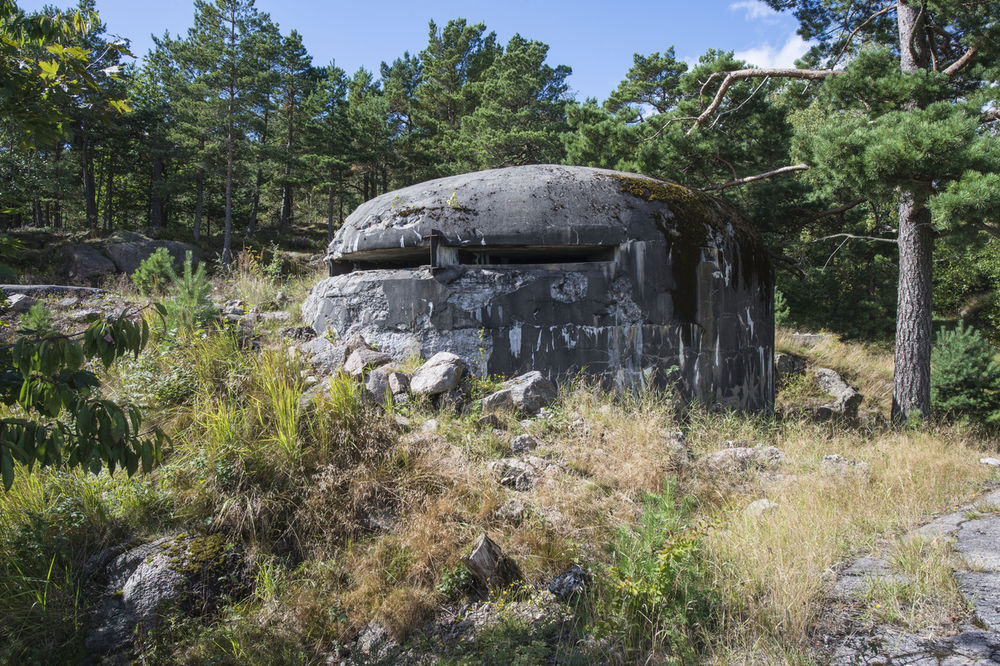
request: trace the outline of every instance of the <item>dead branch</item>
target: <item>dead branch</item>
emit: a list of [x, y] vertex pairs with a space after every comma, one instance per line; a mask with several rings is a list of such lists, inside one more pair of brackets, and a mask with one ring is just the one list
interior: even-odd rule
[[847, 38], [841, 50], [834, 60], [830, 63], [830, 67], [835, 66], [843, 56], [857, 34], [861, 30], [876, 18], [890, 11], [896, 7], [896, 3], [892, 3], [875, 13], [871, 15], [863, 22], [854, 29]]
[[847, 211], [867, 201], [867, 199], [861, 198], [846, 203], [842, 205], [816, 214], [806, 220], [806, 224], [829, 216], [840, 214]]
[[798, 164], [784, 167], [760, 174], [736, 179], [720, 185], [713, 185], [702, 188], [702, 191], [716, 191], [746, 184], [791, 172], [806, 170], [809, 168], [807, 164]]
[[996, 121], [1000, 121], [1000, 109], [994, 109], [985, 113], [981, 116], [980, 120], [983, 124]]
[[854, 239], [859, 240], [878, 241], [894, 243], [897, 243], [897, 239], [856, 235], [847, 233], [838, 233], [811, 240], [810, 243], [819, 242], [835, 238], [845, 238], [845, 240], [850, 240]]
[[830, 76], [842, 73], [842, 70], [825, 70], [786, 68], [765, 69], [753, 68], [726, 72], [717, 72], [710, 76], [705, 85], [717, 75], [725, 76], [713, 100], [701, 115], [700, 114], [686, 134], [690, 134], [714, 114], [721, 104], [729, 88], [735, 81], [752, 78], [769, 77], [790, 78], [810, 80], [824, 79]]
[[958, 60], [944, 70], [944, 74], [949, 77], [953, 76], [966, 66], [977, 54], [977, 49], [974, 47], [970, 47]]

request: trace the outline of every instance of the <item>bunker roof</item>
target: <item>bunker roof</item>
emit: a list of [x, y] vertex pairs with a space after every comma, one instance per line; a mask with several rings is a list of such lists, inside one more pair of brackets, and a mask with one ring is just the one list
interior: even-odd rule
[[384, 194], [362, 204], [348, 217], [328, 248], [328, 258], [337, 261], [363, 262], [397, 258], [427, 245], [426, 237], [434, 230], [440, 231], [446, 245], [473, 248], [480, 247], [614, 246], [630, 240], [684, 240], [695, 244], [713, 229], [728, 235], [736, 235], [759, 251], [762, 245], [759, 237], [737, 210], [716, 198], [675, 184], [632, 173], [586, 167], [555, 165], [528, 165], [475, 172], [428, 181]]

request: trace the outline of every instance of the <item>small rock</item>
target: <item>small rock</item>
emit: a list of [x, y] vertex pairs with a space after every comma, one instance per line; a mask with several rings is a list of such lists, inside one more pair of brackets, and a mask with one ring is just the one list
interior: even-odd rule
[[304, 378], [303, 383], [304, 387], [307, 388], [314, 386], [318, 383], [318, 378], [312, 375], [309, 375]]
[[512, 498], [508, 502], [494, 510], [493, 517], [498, 520], [519, 524], [523, 519], [526, 513], [526, 508], [524, 503], [520, 500], [516, 498]]
[[228, 318], [233, 316], [238, 317], [243, 316], [245, 312], [242, 301], [238, 300], [231, 300], [226, 302], [222, 308], [222, 314]]
[[75, 322], [82, 322], [97, 318], [104, 317], [104, 312], [93, 308], [81, 310], [73, 313], [68, 317]]
[[461, 379], [464, 367], [460, 357], [449, 352], [439, 352], [433, 356], [415, 372], [410, 380], [410, 390], [417, 395], [434, 395], [447, 392], [457, 387]]
[[490, 590], [499, 590], [522, 578], [522, 574], [517, 564], [502, 551], [501, 547], [491, 540], [484, 532], [478, 538], [474, 544], [470, 555], [462, 557], [462, 561], [482, 588]]
[[396, 425], [403, 429], [407, 429], [411, 427], [412, 423], [409, 419], [402, 415], [397, 413], [393, 415], [393, 419]]
[[791, 336], [794, 342], [804, 347], [810, 348], [835, 339], [833, 335], [825, 333], [820, 334], [812, 333], [793, 333]]
[[291, 316], [287, 311], [275, 311], [273, 312], [265, 312], [258, 315], [259, 321], [274, 322], [286, 322], [290, 320]]
[[529, 456], [525, 458], [507, 458], [495, 461], [489, 464], [490, 469], [501, 485], [519, 491], [526, 491], [531, 489], [542, 474], [551, 464], [543, 458], [535, 456]]
[[427, 433], [431, 433], [437, 431], [439, 427], [439, 422], [435, 419], [429, 419], [421, 424], [421, 431]]
[[56, 303], [57, 307], [65, 309], [75, 307], [81, 303], [81, 299], [77, 297], [70, 296], [62, 299]]
[[389, 389], [394, 396], [406, 393], [409, 389], [410, 383], [409, 377], [405, 373], [396, 371], [388, 374], [388, 383]]
[[315, 330], [310, 326], [285, 327], [278, 332], [281, 337], [299, 340], [304, 340], [314, 338], [316, 334]]
[[365, 381], [365, 387], [369, 394], [377, 403], [382, 404], [390, 394], [389, 387], [389, 373], [382, 368], [376, 368], [369, 373]]
[[24, 294], [13, 294], [7, 298], [8, 303], [7, 308], [9, 312], [21, 314], [25, 313], [35, 304], [36, 300], [33, 298]]
[[274, 299], [274, 303], [279, 306], [285, 303], [289, 300], [287, 295], [282, 291], [278, 291]]
[[824, 455], [821, 465], [821, 471], [824, 476], [866, 475], [870, 472], [868, 463], [855, 461], [844, 457], [839, 454], [830, 454]]
[[699, 460], [699, 465], [713, 472], [729, 474], [744, 474], [752, 470], [768, 472], [777, 470], [787, 459], [783, 452], [772, 446], [758, 445], [753, 447], [741, 446], [726, 448], [706, 455]]
[[537, 441], [531, 434], [523, 434], [511, 438], [510, 443], [511, 452], [517, 454], [528, 452], [534, 450], [538, 445]]
[[538, 371], [533, 371], [504, 382], [502, 389], [484, 398], [482, 404], [484, 412], [517, 410], [529, 414], [534, 414], [552, 402], [557, 397], [557, 390], [555, 385]]
[[856, 418], [858, 409], [863, 399], [863, 395], [847, 384], [839, 374], [830, 368], [819, 368], [814, 373], [815, 379], [820, 388], [834, 398], [834, 402], [829, 405], [835, 415], [844, 416], [848, 418]]
[[589, 573], [577, 564], [573, 566], [554, 577], [548, 586], [548, 590], [557, 597], [564, 602], [570, 602], [575, 598], [584, 594], [591, 581], [591, 577]]
[[350, 336], [345, 343], [350, 353], [360, 349], [371, 349], [371, 348], [359, 332], [356, 332]]
[[806, 368], [806, 359], [796, 355], [777, 352], [774, 358], [776, 379], [779, 383], [783, 384], [793, 377], [803, 374]]
[[325, 337], [319, 336], [299, 345], [298, 349], [313, 365], [318, 366], [327, 372], [333, 373], [344, 366], [347, 350], [346, 346], [334, 344]]
[[[357, 650], [373, 661], [364, 660], [364, 663], [386, 663], [399, 649], [399, 644], [383, 624], [373, 621], [367, 624], [360, 632], [355, 646]], [[357, 659], [352, 661], [358, 663]]]
[[1000, 459], [992, 457], [986, 457], [978, 459], [981, 464], [997, 467], [1000, 467]]
[[344, 364], [343, 369], [351, 375], [356, 376], [363, 374], [366, 369], [378, 367], [392, 361], [392, 357], [388, 354], [366, 348], [358, 348], [351, 353]]
[[486, 428], [503, 429], [503, 423], [497, 415], [493, 414], [488, 414], [483, 416], [477, 420], [477, 428], [482, 429]]
[[749, 517], [758, 518], [778, 508], [778, 504], [766, 498], [762, 498], [750, 503], [743, 511], [744, 515]]

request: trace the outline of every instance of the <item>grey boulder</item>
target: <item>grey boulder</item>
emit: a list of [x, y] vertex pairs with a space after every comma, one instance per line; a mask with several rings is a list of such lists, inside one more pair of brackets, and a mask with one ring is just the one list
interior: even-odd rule
[[417, 395], [434, 395], [447, 392], [457, 387], [464, 371], [464, 365], [460, 357], [450, 352], [439, 352], [433, 356], [414, 373], [410, 380], [410, 391]]
[[349, 356], [343, 366], [344, 371], [354, 376], [361, 376], [367, 369], [374, 368], [384, 365], [392, 361], [392, 357], [388, 354], [367, 348], [360, 348], [354, 350]]
[[65, 247], [62, 251], [62, 257], [68, 277], [72, 279], [88, 281], [114, 274], [117, 270], [115, 264], [101, 253], [97, 248], [86, 244], [78, 244]]
[[832, 411], [833, 415], [857, 418], [858, 409], [864, 396], [851, 386], [834, 370], [827, 368], [820, 368], [815, 371], [814, 376], [819, 387], [833, 398], [833, 402], [826, 406]]
[[482, 402], [483, 412], [506, 411], [519, 411], [530, 414], [536, 413], [543, 407], [547, 406], [556, 398], [557, 392], [555, 384], [537, 371], [532, 371], [509, 380], [503, 384], [503, 388], [485, 397]]
[[7, 310], [10, 312], [20, 314], [26, 313], [36, 302], [35, 298], [22, 294], [14, 294], [8, 298]]
[[699, 464], [703, 469], [714, 472], [738, 475], [753, 471], [768, 472], [776, 471], [786, 460], [786, 455], [778, 449], [772, 446], [757, 445], [753, 447], [745, 446], [738, 446], [725, 448], [706, 455], [699, 460]]

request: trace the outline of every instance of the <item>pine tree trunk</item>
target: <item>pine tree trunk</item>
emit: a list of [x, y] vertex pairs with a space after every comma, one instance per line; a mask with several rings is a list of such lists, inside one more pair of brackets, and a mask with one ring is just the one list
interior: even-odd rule
[[196, 201], [193, 234], [194, 241], [199, 242], [201, 238], [201, 231], [204, 197], [204, 176], [200, 171], [196, 177]]
[[[895, 422], [904, 422], [913, 416], [928, 418], [930, 411], [930, 355], [931, 347], [933, 235], [930, 212], [927, 206], [928, 193], [922, 185], [899, 189], [898, 222], [899, 270], [896, 342], [894, 361], [894, 379], [892, 417]], [[899, 0], [897, 7], [897, 18], [900, 42], [900, 65], [905, 73], [928, 68], [929, 58], [923, 12], [920, 6]], [[918, 105], [914, 102], [906, 106], [913, 110]]]
[[163, 158], [158, 155], [153, 158], [150, 200], [150, 224], [154, 227], [163, 227], [165, 220], [163, 202], [160, 193], [160, 187], [163, 176]]
[[327, 216], [327, 238], [328, 244], [332, 239], [334, 231], [333, 218], [334, 210], [335, 188], [332, 182], [332, 177], [331, 182], [328, 187]]
[[898, 422], [906, 421], [915, 411], [923, 418], [930, 414], [930, 377], [933, 234], [929, 209], [926, 207], [927, 191], [921, 188], [901, 190], [899, 201], [899, 273], [896, 340], [894, 367], [893, 418]]
[[81, 133], [81, 164], [83, 179], [83, 192], [85, 203], [86, 226], [91, 229], [96, 229], [99, 223], [96, 199], [96, 186], [93, 171], [93, 161], [90, 140], [82, 123], [79, 128]]
[[105, 231], [110, 232], [112, 229], [112, 210], [114, 191], [114, 182], [112, 170], [109, 165], [107, 171], [104, 207], [104, 223]]

